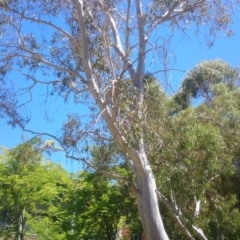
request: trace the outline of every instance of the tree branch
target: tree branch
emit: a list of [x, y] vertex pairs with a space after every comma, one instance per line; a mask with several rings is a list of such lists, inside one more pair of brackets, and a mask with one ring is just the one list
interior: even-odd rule
[[[92, 81], [90, 82], [93, 83], [92, 68], [89, 57], [89, 51], [88, 36], [86, 28], [86, 26], [84, 18], [83, 4], [83, 0], [75, 0], [75, 4], [77, 9], [77, 15], [79, 26], [80, 31], [81, 35], [81, 40], [82, 46], [81, 50], [83, 61], [84, 69], [86, 73], [88, 81]], [[98, 89], [95, 83], [95, 88]]]
[[[51, 134], [45, 133], [36, 132], [23, 128], [21, 128], [25, 131], [37, 135], [34, 137], [39, 136], [48, 136], [54, 139], [61, 145], [62, 149], [58, 148], [57, 147], [57, 151], [63, 151], [66, 153], [66, 157], [77, 161], [81, 161], [87, 164], [87, 166], [91, 168], [100, 173], [102, 173], [107, 176], [115, 178], [125, 182], [129, 184], [128, 185], [133, 192], [133, 193], [138, 191], [137, 190], [133, 182], [129, 179], [110, 172], [107, 172], [103, 170], [99, 169], [93, 165], [90, 161], [85, 158], [79, 157], [79, 158], [69, 154], [69, 153], [60, 140], [55, 136]], [[33, 138], [30, 140], [29, 140], [30, 142]], [[44, 148], [41, 149], [44, 150]]]
[[23, 19], [28, 20], [32, 22], [39, 23], [49, 26], [62, 33], [67, 37], [68, 37], [71, 42], [74, 42], [74, 38], [67, 32], [61, 28], [51, 22], [35, 18], [25, 16], [23, 13], [19, 13], [19, 12], [11, 8], [8, 8], [8, 10], [9, 10], [20, 16]]
[[137, 17], [138, 31], [139, 43], [138, 62], [137, 71], [134, 80], [134, 86], [138, 87], [140, 91], [142, 91], [143, 85], [143, 79], [145, 68], [145, 61], [146, 57], [145, 53], [146, 49], [146, 45], [147, 39], [145, 35], [144, 26], [145, 20], [143, 15], [142, 10], [141, 0], [136, 0], [136, 7]]
[[[193, 240], [195, 239], [192, 235], [188, 230], [186, 225], [190, 225], [190, 223], [181, 215], [183, 214], [176, 209], [178, 209], [175, 204], [171, 203], [160, 191], [156, 190], [156, 192], [160, 199], [164, 204], [170, 211], [179, 224], [183, 232], [189, 239]], [[201, 229], [193, 225], [191, 225], [192, 230], [198, 235], [199, 239], [204, 240], [208, 240]]]
[[[31, 56], [27, 55], [21, 54], [20, 53], [15, 55], [14, 57], [21, 57], [33, 59], [43, 63], [48, 66], [51, 67], [56, 70], [64, 72], [67, 72], [74, 75], [77, 75], [84, 84], [88, 84], [87, 83], [86, 79], [82, 76], [75, 70], [73, 70], [68, 68], [58, 67], [60, 66], [53, 64], [55, 63], [50, 62], [47, 60], [42, 56], [38, 53], [22, 47], [20, 46], [19, 45], [19, 49], [26, 53], [29, 53], [30, 55]], [[16, 45], [15, 47], [17, 47]]]
[[120, 36], [117, 30], [116, 25], [114, 20], [111, 16], [109, 12], [108, 14], [109, 20], [111, 25], [113, 36], [115, 43], [114, 45], [113, 43], [113, 47], [120, 58], [124, 61], [124, 65], [126, 65], [126, 69], [128, 69], [131, 79], [134, 79], [135, 75], [135, 70], [132, 64], [126, 56], [122, 48], [121, 42], [120, 40]]
[[132, 0], [128, 0], [127, 16], [126, 21], [126, 26], [125, 33], [126, 31], [125, 47], [125, 55], [127, 59], [128, 59], [130, 51], [129, 41], [130, 37], [130, 27], [129, 29], [130, 14], [131, 4]]
[[94, 166], [90, 161], [85, 158], [81, 158], [75, 157], [71, 155], [68, 155], [67, 153], [66, 157], [69, 158], [70, 158], [77, 161], [81, 161], [87, 164], [87, 166], [91, 168], [100, 173], [102, 173], [107, 176], [112, 177], [116, 179], [118, 179], [127, 183], [132, 186], [134, 186], [133, 182], [129, 179], [118, 175], [110, 172], [107, 172], [103, 170], [101, 170]]
[[183, 14], [198, 8], [199, 6], [203, 5], [206, 1], [207, 0], [204, 0], [200, 1], [195, 2], [197, 3], [187, 5], [182, 7], [183, 8], [177, 9], [180, 3], [181, 2], [177, 1], [174, 3], [173, 4], [168, 11], [167, 11], [161, 16], [155, 18], [155, 22], [151, 25], [148, 31], [148, 34], [150, 34], [156, 26], [172, 19]]

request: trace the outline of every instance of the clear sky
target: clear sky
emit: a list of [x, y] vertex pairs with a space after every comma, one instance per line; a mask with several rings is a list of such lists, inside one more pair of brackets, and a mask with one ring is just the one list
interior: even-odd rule
[[[172, 53], [176, 58], [174, 68], [180, 69], [185, 71], [189, 70], [202, 61], [219, 58], [229, 63], [234, 67], [240, 67], [240, 10], [238, 10], [233, 19], [232, 29], [236, 34], [229, 38], [221, 37], [216, 40], [214, 45], [212, 48], [208, 48], [205, 41], [200, 38], [196, 38], [193, 33], [189, 32], [189, 37], [184, 37], [177, 33], [172, 44]], [[73, 104], [64, 104], [60, 97], [55, 97], [45, 104], [43, 102], [39, 103], [38, 98], [42, 97], [43, 92], [39, 88], [34, 91], [35, 98], [27, 110], [32, 120], [28, 127], [30, 129], [47, 132], [50, 132], [54, 134], [58, 133], [67, 114], [67, 113], [79, 111], [85, 112], [85, 109], [81, 109]], [[30, 138], [29, 134], [23, 132], [18, 128], [13, 129], [7, 125], [5, 119], [0, 119], [0, 146], [4, 146], [8, 148], [14, 147], [22, 142], [22, 136]], [[65, 158], [64, 154], [59, 153], [52, 155], [52, 159], [57, 162], [62, 163], [65, 168], [69, 171], [75, 171], [82, 166], [81, 165], [70, 161]], [[174, 87], [175, 90], [180, 84], [181, 80], [184, 76], [184, 73], [170, 72], [170, 82]]]

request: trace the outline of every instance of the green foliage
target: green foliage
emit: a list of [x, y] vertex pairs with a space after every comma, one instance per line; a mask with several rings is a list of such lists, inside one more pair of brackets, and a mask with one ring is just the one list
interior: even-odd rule
[[39, 239], [62, 239], [63, 232], [62, 227], [61, 211], [63, 211], [64, 199], [64, 195], [70, 182], [66, 172], [59, 166], [53, 164], [49, 161], [45, 163], [42, 158], [42, 153], [39, 140], [38, 139], [25, 143], [24, 143], [13, 149], [9, 150], [5, 148], [3, 149], [3, 153], [0, 157], [0, 207], [2, 211], [6, 213], [2, 221], [7, 221], [7, 223], [10, 227], [1, 230], [1, 234], [6, 237], [11, 237], [12, 232], [16, 233], [14, 238], [18, 239], [19, 235], [23, 239], [26, 232], [37, 234]]
[[239, 69], [234, 69], [228, 64], [218, 59], [217, 60], [205, 61], [196, 66], [193, 70], [189, 71], [187, 75], [183, 80], [181, 88], [179, 92], [174, 97], [175, 101], [178, 106], [178, 109], [184, 109], [191, 104], [192, 99], [201, 98], [205, 100], [205, 102], [209, 103], [213, 97], [212, 87], [220, 83], [224, 83], [229, 89], [233, 89], [235, 87], [239, 85]]
[[[42, 158], [42, 149], [56, 148], [53, 143], [49, 141], [40, 146], [40, 140], [36, 139], [32, 141], [22, 144], [15, 148], [10, 150], [4, 148], [1, 156], [0, 169], [0, 207], [2, 211], [7, 212], [2, 220], [8, 222], [9, 228], [5, 229], [1, 229], [1, 235], [7, 239], [12, 237], [14, 231], [16, 240], [20, 236], [22, 240], [26, 234], [36, 234], [39, 240], [72, 239], [87, 239], [91, 238], [100, 239], [114, 239], [118, 230], [123, 226], [129, 226], [132, 231], [142, 232], [141, 224], [137, 214], [137, 207], [134, 203], [133, 197], [131, 196], [127, 185], [120, 186], [115, 180], [110, 180], [103, 176], [97, 173], [82, 172], [78, 177], [73, 180], [67, 174], [61, 167], [50, 162], [44, 162]], [[99, 164], [100, 170], [106, 170], [105, 166], [112, 170], [110, 152], [119, 154], [116, 147], [112, 146], [111, 148], [98, 147], [93, 147], [92, 154], [95, 159], [99, 159], [95, 164]], [[123, 176], [129, 176], [125, 168], [120, 165], [115, 167], [117, 172]], [[105, 164], [101, 163], [100, 159], [104, 158], [107, 162]]]
[[[127, 164], [120, 163], [122, 159], [132, 157], [128, 162], [137, 176], [152, 174], [149, 162], [153, 165], [162, 192], [177, 203], [189, 225], [193, 223], [199, 226], [213, 239], [216, 235], [214, 229], [228, 237], [237, 236], [237, 225], [239, 217], [237, 206], [239, 199], [235, 191], [229, 192], [227, 187], [219, 188], [226, 179], [226, 186], [236, 186], [232, 179], [238, 179], [234, 171], [239, 159], [239, 92], [234, 89], [238, 72], [226, 64], [218, 61], [204, 63], [189, 73], [183, 82], [182, 90], [171, 100], [161, 89], [159, 84], [148, 76], [144, 78], [144, 70], [148, 55], [159, 56], [157, 60], [165, 66], [169, 54], [166, 49], [171, 36], [176, 28], [184, 33], [191, 26], [195, 24], [197, 33], [201, 25], [207, 26], [210, 46], [218, 31], [231, 35], [227, 28], [230, 23], [234, 7], [240, 0], [227, 0], [191, 1], [155, 0], [143, 2], [120, 1], [80, 1], [58, 0], [51, 1], [36, 0], [32, 1], [5, 1], [0, 3], [0, 23], [1, 27], [0, 48], [1, 59], [0, 64], [0, 92], [0, 118], [8, 117], [10, 125], [23, 127], [30, 119], [18, 114], [27, 93], [32, 98], [32, 89], [39, 84], [47, 85], [46, 91], [47, 95], [58, 93], [66, 101], [74, 94], [75, 102], [88, 105], [93, 117], [93, 121], [84, 122], [77, 113], [71, 114], [63, 128], [62, 146], [75, 158], [87, 144], [79, 151], [80, 139], [109, 139], [109, 135], [117, 141], [123, 151], [126, 144], [129, 156], [118, 153], [118, 149], [101, 147], [92, 151], [93, 157], [102, 159], [93, 163], [103, 171], [113, 171], [133, 181], [140, 191], [144, 184], [139, 176], [137, 183], [127, 169]], [[67, 229], [69, 237], [111, 239], [122, 216], [129, 216], [118, 207], [129, 199], [111, 182], [105, 180], [102, 176], [96, 181], [91, 175], [85, 176], [76, 183], [77, 187], [67, 197], [66, 204], [73, 203], [74, 208], [69, 208], [70, 214], [64, 212], [65, 197], [61, 196], [69, 185], [56, 182], [57, 175], [52, 173], [52, 164], [41, 164], [41, 153], [31, 145], [26, 150], [20, 147], [6, 154], [10, 170], [5, 169], [5, 161], [0, 166], [1, 173], [0, 182], [2, 188], [0, 198], [13, 217], [14, 231], [22, 237], [25, 232], [20, 229], [28, 223], [43, 239], [64, 239], [63, 226]], [[17, 74], [14, 79], [19, 79], [19, 74], [31, 82], [12, 89], [8, 82], [10, 72]], [[204, 103], [195, 109], [191, 108], [191, 100], [198, 97], [205, 98]], [[224, 211], [228, 211], [233, 220], [229, 231], [225, 228], [228, 217]], [[201, 200], [201, 214], [195, 214], [195, 200]], [[150, 219], [143, 218], [144, 226], [150, 225]], [[52, 149], [53, 145], [49, 143], [45, 147]], [[25, 28], [26, 24], [31, 24], [31, 28]], [[115, 159], [111, 156], [113, 150]], [[148, 209], [143, 209], [143, 215]], [[164, 33], [163, 37], [157, 33]], [[166, 28], [171, 31], [162, 31]]]
[[[72, 215], [72, 235], [68, 235], [70, 239], [109, 239], [114, 239], [118, 230], [123, 226], [129, 225], [129, 227], [135, 230], [137, 226], [139, 232], [139, 220], [137, 217], [137, 208], [132, 197], [130, 195], [128, 187], [123, 185], [123, 186], [118, 185], [115, 180], [110, 181], [102, 175], [95, 173], [82, 172], [76, 180], [75, 187], [72, 192], [71, 198], [72, 202], [69, 211]], [[141, 226], [140, 231], [141, 233]]]
[[[240, 219], [239, 177], [238, 168], [240, 152], [239, 150], [240, 118], [240, 90], [238, 86], [237, 71], [222, 62], [217, 60], [217, 61], [204, 62], [197, 67], [190, 71], [181, 88], [179, 93], [173, 96], [173, 108], [175, 103], [181, 105], [182, 110], [161, 119], [164, 121], [164, 129], [158, 134], [162, 136], [162, 146], [152, 158], [156, 164], [154, 170], [163, 194], [168, 197], [170, 202], [177, 205], [181, 212], [183, 219], [187, 219], [186, 225], [188, 229], [191, 229], [191, 224], [200, 227], [209, 239], [217, 239], [221, 238], [232, 239], [238, 239], [240, 234], [238, 226]], [[166, 228], [172, 230], [168, 232], [171, 239], [185, 239], [172, 216], [166, 210], [163, 210], [166, 221]], [[181, 102], [176, 102], [180, 94], [191, 97], [203, 97], [203, 92], [209, 95], [209, 101], [204, 101], [194, 108], [187, 104], [185, 110]], [[196, 212], [196, 201], [200, 201], [200, 211]], [[173, 224], [177, 227], [172, 231]], [[171, 114], [171, 107], [169, 111]]]
[[[139, 125], [144, 128], [146, 150], [162, 193], [167, 197], [172, 204], [176, 203], [186, 221], [184, 226], [195, 235], [191, 230], [191, 224], [201, 228], [209, 239], [215, 239], [221, 236], [230, 239], [237, 239], [240, 233], [237, 226], [240, 220], [239, 204], [240, 200], [239, 189], [239, 166], [239, 159], [240, 153], [239, 148], [240, 142], [239, 138], [240, 130], [240, 90], [238, 86], [238, 71], [221, 61], [217, 60], [203, 63], [190, 72], [187, 79], [188, 83], [184, 82], [183, 86], [177, 94], [171, 98], [163, 92], [160, 85], [155, 78], [146, 77], [145, 81], [144, 108], [144, 115], [147, 121]], [[115, 166], [121, 163], [125, 156], [120, 154], [118, 149], [111, 144], [94, 147], [92, 153], [97, 167], [110, 173], [118, 171], [119, 175], [134, 180], [126, 165], [118, 168]], [[171, 239], [186, 239], [170, 211], [161, 204], [164, 221]], [[202, 98], [203, 86], [207, 86], [204, 91], [210, 97], [194, 108], [190, 106], [190, 99], [196, 97]], [[189, 102], [181, 111], [173, 112], [182, 102], [176, 102], [180, 93], [188, 95]], [[196, 201], [200, 201], [200, 211], [196, 212]], [[198, 78], [198, 83], [194, 85], [193, 77]]]

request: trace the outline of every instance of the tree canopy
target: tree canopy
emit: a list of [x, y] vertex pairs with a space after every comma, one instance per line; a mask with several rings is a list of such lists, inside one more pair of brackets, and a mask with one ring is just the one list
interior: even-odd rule
[[206, 61], [202, 62], [193, 69], [187, 73], [187, 76], [183, 80], [180, 91], [175, 96], [176, 104], [178, 104], [180, 108], [185, 108], [191, 105], [193, 99], [202, 98], [206, 102], [210, 103], [213, 96], [212, 87], [220, 83], [226, 83], [227, 87], [231, 89], [239, 86], [240, 75], [239, 74], [239, 69], [231, 67], [228, 63], [226, 63], [221, 60], [217, 59], [218, 60]]
[[[239, 236], [238, 224], [240, 219], [239, 204], [239, 170], [238, 166], [239, 158], [239, 138], [238, 136], [240, 128], [239, 121], [240, 112], [239, 103], [240, 92], [239, 85], [239, 70], [233, 68], [229, 65], [219, 60], [214, 60], [201, 63], [188, 72], [178, 93], [170, 99], [168, 114], [165, 114], [165, 121], [159, 122], [158, 130], [162, 140], [162, 144], [161, 148], [155, 150], [151, 160], [155, 162], [154, 172], [160, 186], [162, 186], [159, 196], [162, 203], [167, 209], [171, 209], [172, 216], [176, 219], [168, 222], [172, 217], [168, 215], [166, 227], [172, 229], [173, 224], [179, 224], [177, 229], [186, 235], [184, 237], [176, 231], [170, 231], [169, 236], [173, 239], [183, 239], [187, 236], [191, 239], [199, 238], [200, 239], [237, 239]], [[201, 86], [192, 78], [192, 84], [187, 85], [191, 78], [188, 76], [195, 76], [208, 86], [205, 91], [211, 98], [200, 98], [197, 106], [190, 105], [186, 106], [182, 105], [182, 110], [174, 111], [182, 102], [176, 100], [179, 94], [189, 94], [192, 99], [197, 96], [193, 96], [189, 90], [196, 89], [201, 94]], [[218, 79], [214, 78], [211, 72], [215, 72], [218, 68]], [[193, 234], [189, 234], [185, 229], [191, 229]], [[200, 231], [195, 231], [199, 226], [204, 234]], [[189, 228], [182, 228], [185, 224]]]
[[[26, 232], [34, 234], [38, 233], [40, 240], [41, 236], [40, 232], [47, 234], [51, 233], [51, 239], [60, 239], [60, 235], [63, 234], [61, 223], [54, 220], [54, 218], [61, 218], [61, 212], [57, 212], [63, 207], [65, 201], [61, 197], [67, 190], [67, 186], [70, 186], [70, 178], [65, 170], [49, 161], [45, 163], [43, 160], [40, 141], [37, 139], [26, 143], [21, 144], [15, 148], [9, 150], [5, 148], [3, 150], [3, 154], [0, 155], [0, 203], [0, 208], [3, 214], [1, 221], [6, 225], [1, 229], [1, 233], [6, 237], [12, 238], [12, 233], [15, 233], [15, 239], [20, 240], [24, 239]], [[46, 226], [43, 228], [44, 222], [49, 224], [46, 232]], [[48, 236], [43, 239], [50, 239]]]
[[42, 150], [49, 146], [50, 140], [41, 145], [40, 139], [34, 139], [30, 141], [23, 143], [12, 149], [3, 148], [0, 157], [0, 223], [1, 225], [0, 232], [4, 239], [10, 239], [23, 240], [27, 237], [47, 240], [74, 239], [80, 238], [85, 239], [93, 238], [98, 239], [115, 239], [117, 233], [122, 227], [126, 226], [134, 232], [141, 233], [142, 229], [140, 221], [137, 214], [137, 208], [126, 184], [121, 185], [114, 180], [110, 180], [103, 175], [96, 172], [85, 171], [71, 175], [60, 166], [51, 162], [43, 160]]
[[[82, 172], [76, 181], [75, 186], [73, 189], [71, 198], [73, 202], [69, 209], [73, 214], [73, 232], [71, 239], [81, 238], [86, 240], [90, 238], [95, 239], [116, 239], [117, 232], [124, 226], [128, 226], [134, 230], [138, 230], [137, 234], [142, 232], [141, 225], [137, 216], [137, 207], [129, 193], [127, 186], [120, 186], [116, 183], [110, 181], [105, 177], [96, 173]], [[135, 229], [137, 225], [138, 229]]]

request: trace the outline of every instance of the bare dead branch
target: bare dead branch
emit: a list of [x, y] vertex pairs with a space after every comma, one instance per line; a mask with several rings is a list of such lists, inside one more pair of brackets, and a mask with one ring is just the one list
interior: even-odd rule
[[145, 66], [146, 54], [145, 56], [146, 48], [147, 36], [145, 35], [144, 24], [145, 26], [145, 21], [142, 10], [142, 5], [141, 0], [136, 0], [136, 10], [138, 18], [137, 24], [138, 24], [139, 43], [138, 62], [137, 71], [134, 80], [134, 85], [139, 87], [139, 90], [143, 90], [140, 88], [141, 82], [143, 81], [142, 77], [143, 78], [145, 70]]

